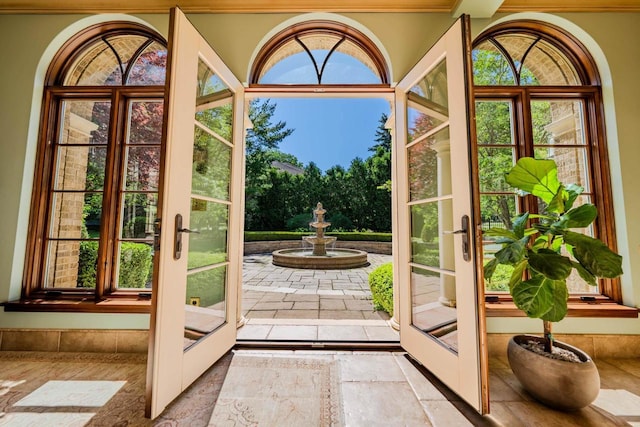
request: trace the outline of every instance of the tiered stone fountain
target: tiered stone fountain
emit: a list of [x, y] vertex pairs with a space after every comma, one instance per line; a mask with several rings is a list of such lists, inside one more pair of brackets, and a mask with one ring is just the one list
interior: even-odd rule
[[318, 203], [316, 209], [314, 212], [314, 221], [308, 224], [313, 228], [316, 229], [316, 234], [311, 236], [303, 236], [303, 240], [311, 243], [313, 248], [312, 255], [317, 256], [327, 256], [326, 248], [327, 244], [332, 244], [336, 241], [337, 237], [325, 237], [324, 234], [325, 229], [330, 226], [329, 222], [324, 221], [324, 216], [326, 212], [321, 203]]
[[288, 249], [278, 250], [273, 252], [273, 264], [278, 266], [295, 268], [310, 269], [342, 269], [362, 267], [368, 265], [367, 252], [350, 249], [333, 249], [327, 250], [327, 245], [335, 243], [336, 237], [328, 236], [324, 236], [325, 229], [330, 226], [330, 223], [325, 221], [324, 218], [326, 211], [320, 202], [314, 211], [314, 221], [308, 224], [316, 230], [316, 234], [311, 236], [303, 236], [303, 240], [312, 244], [312, 250], [304, 249]]

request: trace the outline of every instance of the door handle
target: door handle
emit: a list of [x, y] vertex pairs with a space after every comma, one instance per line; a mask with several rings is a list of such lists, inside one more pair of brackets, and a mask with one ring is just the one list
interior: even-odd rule
[[461, 230], [451, 231], [443, 231], [444, 234], [463, 234], [467, 233], [467, 230], [463, 229], [459, 229]]
[[443, 231], [444, 234], [462, 234], [462, 246], [463, 258], [466, 262], [471, 260], [470, 247], [470, 225], [469, 227], [470, 220], [468, 215], [463, 215], [461, 219], [461, 229], [453, 231]]
[[182, 223], [183, 219], [181, 214], [177, 214], [175, 217], [174, 238], [174, 259], [176, 260], [180, 259], [182, 250], [182, 233], [191, 233], [198, 234], [200, 231], [191, 230], [187, 228], [182, 228]]

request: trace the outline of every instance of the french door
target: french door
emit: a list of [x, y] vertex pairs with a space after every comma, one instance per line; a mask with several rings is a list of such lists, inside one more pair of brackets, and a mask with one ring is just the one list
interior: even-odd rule
[[[166, 139], [160, 202], [161, 211], [156, 249], [160, 251], [156, 259], [147, 382], [147, 415], [155, 419], [169, 403], [235, 344], [242, 257], [242, 174], [245, 95], [241, 85], [177, 7], [171, 13], [168, 80], [165, 111]], [[469, 19], [462, 16], [395, 88], [394, 201], [394, 278], [399, 306], [400, 335], [403, 348], [478, 411], [488, 412], [488, 385], [482, 289], [478, 287], [477, 224], [473, 207], [472, 156], [470, 140], [473, 135]]]
[[473, 109], [470, 85], [472, 81], [468, 16], [462, 16], [396, 86], [396, 142], [394, 149], [396, 164], [394, 180], [397, 218], [394, 225], [394, 280], [399, 297], [400, 338], [402, 347], [468, 403], [482, 413], [488, 412], [487, 368], [482, 293], [477, 277], [476, 222], [472, 199], [473, 194], [471, 137], [473, 133]]
[[165, 151], [160, 168], [163, 172], [160, 199], [161, 211], [157, 225], [155, 249], [159, 251], [154, 268], [157, 281], [154, 285], [147, 380], [147, 417], [156, 418], [167, 405], [235, 344], [237, 326], [238, 290], [241, 280], [242, 182], [244, 98], [242, 85], [177, 7], [171, 10], [168, 75], [165, 97]]

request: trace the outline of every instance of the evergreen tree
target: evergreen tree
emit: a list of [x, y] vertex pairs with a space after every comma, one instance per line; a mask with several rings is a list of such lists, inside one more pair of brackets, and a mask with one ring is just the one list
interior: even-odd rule
[[273, 117], [277, 104], [268, 100], [255, 99], [251, 101], [249, 108], [249, 117], [254, 127], [247, 132], [245, 143], [246, 149], [245, 190], [245, 229], [250, 230], [257, 230], [264, 229], [264, 216], [259, 212], [265, 208], [259, 202], [272, 187], [270, 174], [271, 164], [277, 158], [273, 155], [281, 142], [293, 133], [293, 129], [287, 128], [286, 122], [273, 123]]

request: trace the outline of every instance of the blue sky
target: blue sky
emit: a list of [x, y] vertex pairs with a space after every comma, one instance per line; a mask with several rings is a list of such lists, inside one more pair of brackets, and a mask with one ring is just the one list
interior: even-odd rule
[[323, 172], [335, 165], [342, 165], [346, 170], [354, 158], [359, 157], [365, 159], [372, 154], [367, 149], [374, 144], [375, 135], [382, 113], [389, 115], [390, 107], [388, 101], [382, 99], [360, 98], [273, 98], [277, 106], [273, 120], [286, 122], [288, 127], [296, 130], [279, 146], [281, 151], [295, 155], [305, 166], [313, 160]]

